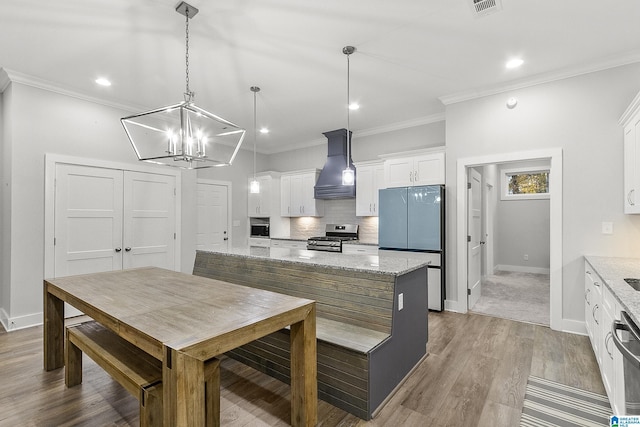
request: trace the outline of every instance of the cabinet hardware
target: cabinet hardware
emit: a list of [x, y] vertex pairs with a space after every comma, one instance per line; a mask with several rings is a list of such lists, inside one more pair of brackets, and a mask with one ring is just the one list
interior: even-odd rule
[[120, 253], [122, 249], [120, 247], [116, 247], [118, 248], [115, 248], [115, 252], [119, 253], [119, 251]]
[[591, 289], [587, 289], [585, 292], [585, 301], [586, 301], [589, 306], [590, 304], [590, 299], [589, 301], [588, 297], [590, 294]]
[[627, 198], [627, 200], [630, 206], [635, 206], [635, 204], [631, 199], [631, 194], [634, 193], [635, 189], [631, 189], [628, 193]]
[[608, 342], [611, 338], [612, 340], [612, 333], [610, 332], [609, 331], [605, 337], [604, 343], [605, 345], [605, 349], [609, 355], [612, 360], [613, 360], [613, 356], [611, 351], [609, 351], [609, 347]]
[[592, 312], [592, 316], [596, 324], [599, 325], [598, 319], [596, 318], [595, 313], [599, 306], [597, 303], [593, 308]]
[[130, 252], [131, 251], [131, 247], [126, 247], [125, 250], [126, 252]]

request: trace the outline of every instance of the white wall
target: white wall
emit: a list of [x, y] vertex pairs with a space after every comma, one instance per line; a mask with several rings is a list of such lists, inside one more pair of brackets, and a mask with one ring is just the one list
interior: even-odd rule
[[[499, 167], [496, 212], [497, 228], [495, 229], [497, 248], [495, 255], [495, 264], [506, 270], [513, 269], [517, 271], [543, 272], [549, 270], [550, 242], [550, 206], [549, 199], [502, 200], [502, 196], [505, 192], [502, 178], [505, 170], [524, 167], [544, 167], [549, 168], [549, 163], [533, 162], [502, 163]], [[528, 260], [524, 259], [526, 253]]]
[[[634, 256], [640, 255], [640, 216], [623, 215], [623, 134], [617, 120], [640, 89], [640, 64], [630, 65], [449, 105], [446, 107], [448, 212], [447, 237], [449, 271], [456, 271], [457, 248], [456, 229], [456, 164], [458, 159], [544, 148], [560, 147], [563, 151], [563, 301], [562, 318], [583, 321], [583, 255]], [[459, 307], [466, 300], [457, 295], [456, 275], [451, 274], [447, 283], [447, 298]], [[601, 235], [601, 221], [614, 222], [614, 235]], [[506, 100], [513, 95], [520, 101], [515, 109], [510, 110], [505, 107]]]
[[[495, 264], [501, 269], [519, 268], [523, 271], [542, 272], [549, 269], [550, 241], [550, 210], [549, 199], [544, 200], [502, 200], [498, 203], [497, 216], [498, 227], [496, 231], [497, 248], [495, 260]], [[528, 260], [523, 259], [526, 253]]]
[[[3, 187], [9, 189], [9, 204], [5, 193], [2, 209], [4, 234], [2, 255], [3, 275], [2, 290], [2, 311], [19, 326], [41, 321], [42, 303], [42, 284], [44, 272], [44, 190], [45, 154], [48, 153], [140, 165], [118, 119], [131, 112], [13, 82], [4, 93], [3, 123], [6, 137], [7, 125], [11, 128], [10, 136], [4, 140], [4, 147], [9, 149], [9, 157], [2, 160], [10, 162], [8, 178], [3, 180]], [[195, 195], [187, 193], [183, 201], [182, 211], [195, 210]], [[189, 247], [190, 239], [186, 238], [187, 244], [183, 244], [181, 258], [194, 251], [195, 246]], [[189, 224], [182, 223], [182, 228], [189, 232]], [[193, 201], [193, 208], [185, 204]], [[8, 170], [5, 162], [5, 177]], [[192, 265], [185, 270], [191, 272]]]

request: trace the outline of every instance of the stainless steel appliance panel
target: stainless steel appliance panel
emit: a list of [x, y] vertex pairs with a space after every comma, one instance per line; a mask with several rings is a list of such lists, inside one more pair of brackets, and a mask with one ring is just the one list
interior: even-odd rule
[[625, 415], [640, 415], [640, 329], [625, 311], [621, 311], [621, 320], [614, 320], [612, 326], [612, 336], [616, 346], [623, 356], [625, 404]]

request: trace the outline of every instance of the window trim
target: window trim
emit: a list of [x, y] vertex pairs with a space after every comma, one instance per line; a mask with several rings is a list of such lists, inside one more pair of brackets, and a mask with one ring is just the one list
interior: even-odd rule
[[508, 183], [510, 175], [525, 174], [548, 173], [550, 176], [550, 168], [547, 166], [530, 166], [528, 167], [510, 168], [500, 169], [501, 181], [501, 200], [507, 201], [512, 200], [539, 200], [550, 199], [550, 192], [532, 194], [528, 193], [522, 194], [508, 194]]

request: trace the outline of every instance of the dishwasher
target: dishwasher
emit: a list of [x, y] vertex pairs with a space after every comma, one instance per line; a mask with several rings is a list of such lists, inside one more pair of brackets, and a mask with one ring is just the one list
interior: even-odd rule
[[623, 357], [625, 404], [626, 415], [640, 415], [640, 329], [625, 311], [621, 311], [621, 320], [614, 320], [612, 324], [612, 337], [618, 349]]

